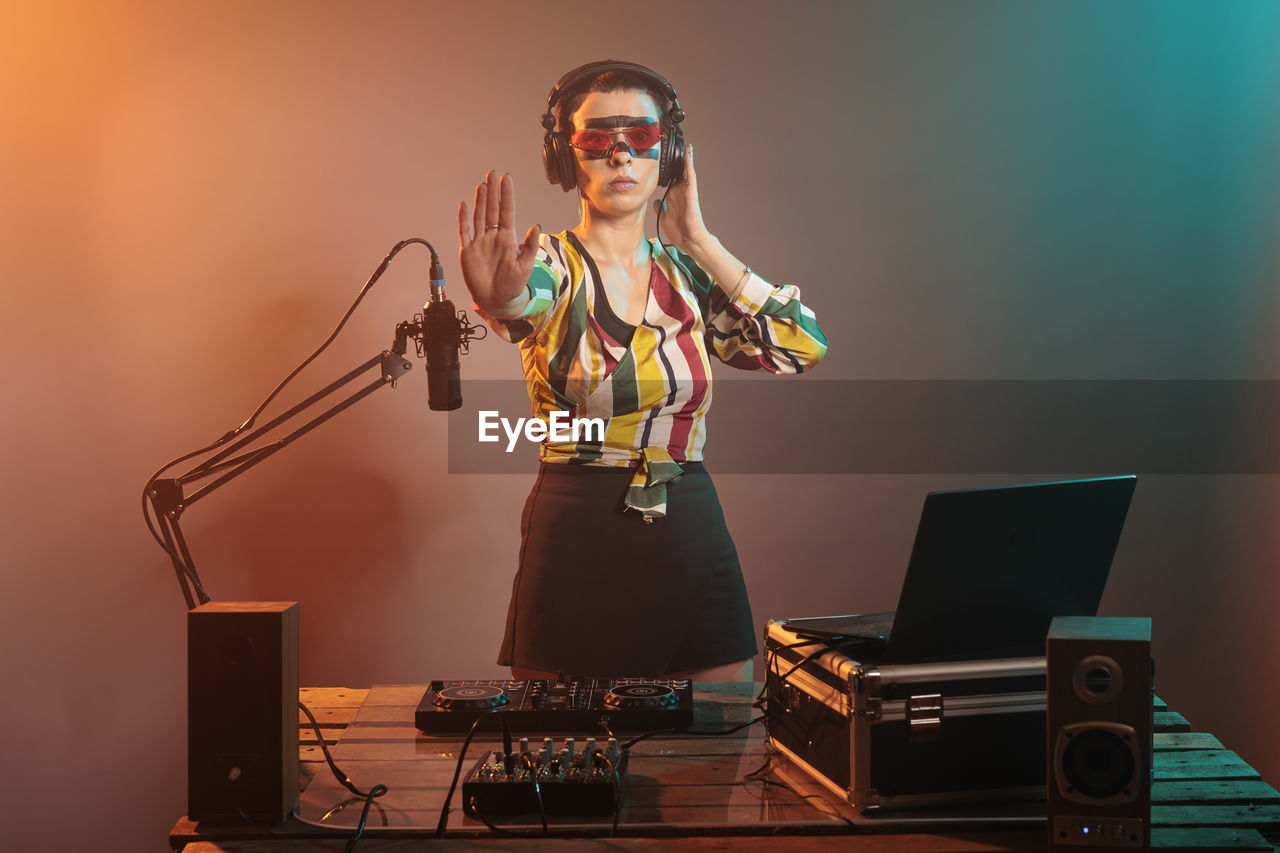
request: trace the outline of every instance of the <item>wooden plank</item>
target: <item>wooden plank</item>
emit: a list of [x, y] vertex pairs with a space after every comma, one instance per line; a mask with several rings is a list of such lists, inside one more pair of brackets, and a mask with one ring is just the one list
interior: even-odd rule
[[[325, 736], [326, 742], [333, 743], [341, 736], [341, 732], [350, 724], [369, 693], [368, 689], [332, 688], [301, 688], [299, 692], [300, 701], [308, 707]], [[298, 720], [302, 739], [315, 742], [314, 732], [301, 708], [298, 708]], [[336, 730], [330, 740], [330, 729]]]
[[1153, 734], [1154, 746], [1155, 751], [1168, 750], [1201, 749], [1221, 749], [1225, 748], [1218, 738], [1211, 734], [1202, 732], [1168, 732]]
[[1157, 827], [1151, 829], [1152, 850], [1172, 852], [1191, 850], [1254, 851], [1274, 851], [1274, 847], [1255, 829], [1187, 827]]
[[[305, 747], [314, 747], [316, 752], [319, 753], [319, 742], [314, 729], [308, 725], [299, 729], [300, 750]], [[346, 729], [327, 728], [321, 728], [320, 734], [325, 744], [331, 747], [337, 743], [345, 733]]]
[[[331, 747], [339, 741], [369, 693], [369, 689], [355, 689], [342, 687], [332, 688], [311, 687], [299, 689], [300, 701], [306, 705], [316, 719], [324, 743]], [[298, 714], [300, 753], [300, 778], [304, 784], [314, 777], [317, 768], [305, 766], [307, 762], [320, 762], [323, 767], [323, 756], [315, 730], [300, 708]]]
[[1250, 827], [1265, 833], [1280, 832], [1280, 805], [1272, 804], [1256, 805], [1177, 805], [1152, 807], [1152, 826]]
[[1230, 750], [1185, 750], [1181, 751], [1155, 752], [1154, 757], [1153, 781], [1170, 781], [1200, 779], [1233, 780], [1258, 779], [1261, 775]]
[[1232, 780], [1215, 780], [1203, 779], [1197, 780], [1152, 782], [1152, 803], [1163, 804], [1197, 804], [1206, 803], [1229, 804], [1249, 804], [1280, 803], [1280, 792], [1260, 779]]
[[1182, 715], [1172, 711], [1154, 711], [1153, 716], [1153, 730], [1158, 733], [1165, 732], [1189, 732], [1191, 728], [1189, 722]]
[[366, 688], [330, 687], [306, 687], [299, 690], [299, 699], [313, 710], [319, 707], [352, 707], [357, 708], [366, 700], [370, 690]]
[[[350, 724], [358, 711], [358, 707], [333, 707], [313, 706], [307, 704], [318, 724], [323, 728], [335, 727], [344, 728]], [[298, 724], [304, 729], [310, 728], [310, 721], [299, 707], [298, 714]]]

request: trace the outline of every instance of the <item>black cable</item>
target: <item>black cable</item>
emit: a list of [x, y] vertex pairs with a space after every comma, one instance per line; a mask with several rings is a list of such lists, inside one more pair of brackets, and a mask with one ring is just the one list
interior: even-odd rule
[[235, 807], [237, 812], [246, 825], [250, 826], [268, 835], [274, 836], [276, 834], [274, 830], [274, 825], [267, 825], [258, 823], [245, 812], [236, 793], [235, 786], [239, 779], [229, 779], [228, 778], [229, 795]]
[[597, 722], [600, 727], [604, 730], [610, 739], [617, 740], [617, 737], [608, 724], [608, 716], [602, 716]]
[[[345, 848], [344, 853], [350, 853], [363, 835], [369, 813], [375, 799], [387, 793], [389, 789], [384, 784], [376, 784], [367, 792], [360, 791], [345, 773], [338, 768], [328, 748], [315, 716], [303, 702], [299, 701], [298, 705], [307, 718], [315, 734], [329, 768], [339, 783], [358, 797], [364, 798], [365, 802], [357, 829]], [[332, 813], [332, 809], [325, 817]], [[386, 821], [384, 813], [384, 826]]]
[[802, 794], [785, 781], [764, 778], [757, 780], [764, 786], [770, 786], [782, 788], [798, 798], [804, 800], [814, 800], [828, 808], [820, 810], [825, 812], [834, 817], [838, 818], [851, 828], [856, 828], [857, 824], [852, 820], [836, 811], [829, 799], [821, 794]]
[[409, 238], [396, 244], [361, 289], [353, 302], [328, 338], [309, 356], [283, 380], [279, 384], [263, 401], [244, 423], [232, 433], [238, 434], [251, 427], [261, 413], [289, 382], [326, 349], [338, 335], [358, 306], [396, 254], [406, 246], [412, 243], [420, 243], [426, 246], [430, 252], [433, 269], [439, 265], [438, 255], [429, 242], [421, 238]]
[[[671, 259], [685, 274], [691, 284], [694, 280], [694, 276], [681, 261], [678, 256], [679, 250], [675, 247], [668, 247], [662, 237], [660, 221], [666, 210], [666, 200], [675, 182], [668, 185], [662, 197], [655, 220], [655, 226], [659, 244], [664, 254], [668, 255]], [[674, 253], [670, 249], [677, 249]]]
[[826, 645], [819, 640], [803, 640], [798, 642], [786, 645], [769, 656], [769, 670], [753, 705], [764, 713], [766, 739], [772, 739], [769, 716], [768, 678], [771, 673], [781, 683], [785, 683], [785, 678], [794, 672], [799, 667], [826, 651], [822, 648], [802, 658], [799, 664], [792, 668], [785, 676], [781, 674], [778, 664], [780, 657], [779, 652], [812, 645]]
[[[783, 681], [807, 663], [827, 652], [835, 650], [847, 645], [855, 640], [837, 637], [829, 638], [816, 638], [806, 639], [783, 646], [777, 651], [787, 651], [813, 645], [824, 646], [804, 657], [789, 670], [785, 674], [781, 674], [777, 666], [779, 656], [776, 651], [772, 657], [774, 666], [772, 671]], [[756, 698], [763, 698], [765, 693], [764, 686]]]
[[764, 763], [757, 769], [746, 774], [738, 783], [744, 786], [757, 783], [765, 787], [773, 786], [782, 788], [798, 798], [805, 800], [815, 800], [820, 804], [828, 807], [827, 811], [842, 820], [851, 827], [856, 825], [850, 819], [838, 813], [829, 798], [821, 794], [804, 794], [797, 790], [785, 780], [777, 780], [766, 778], [775, 772], [773, 760], [779, 753], [772, 751], [765, 755]]
[[468, 801], [468, 807], [471, 813], [485, 825], [490, 830], [501, 835], [512, 837], [533, 837], [537, 838], [548, 837], [580, 837], [581, 833], [558, 833], [554, 835], [550, 834], [544, 817], [542, 832], [513, 829], [497, 825], [483, 812], [476, 797], [472, 796]]
[[[315, 717], [305, 704], [299, 701], [298, 705], [310, 722], [329, 768], [339, 783], [358, 797], [365, 798], [371, 797], [371, 793], [360, 791], [351, 781], [349, 777], [338, 768], [329, 750]], [[382, 794], [387, 792], [385, 786], [375, 784], [374, 789], [383, 788]]]
[[635, 743], [660, 735], [696, 737], [701, 736], [720, 737], [735, 733], [765, 719], [763, 715], [728, 729], [711, 731], [703, 730], [679, 729], [665, 729], [652, 731], [641, 734], [631, 739], [621, 746], [621, 751], [628, 751]]
[[538, 836], [539, 833], [511, 829], [499, 826], [491, 821], [483, 812], [476, 797], [472, 796], [467, 803], [470, 812], [484, 824], [491, 831], [501, 835], [515, 837], [525, 837]]
[[449, 807], [460, 777], [467, 750], [475, 735], [481, 722], [493, 715], [497, 715], [502, 726], [505, 739], [509, 742], [510, 734], [509, 723], [504, 713], [504, 709], [498, 708], [484, 711], [474, 720], [462, 745], [449, 789], [442, 807], [436, 831], [436, 838], [443, 838], [446, 832], [449, 812]]
[[778, 753], [772, 747], [766, 747], [766, 752], [762, 765], [755, 770], [749, 772], [744, 775], [742, 784], [747, 784], [751, 782], [756, 781], [756, 777], [761, 777], [770, 774], [773, 770], [773, 759]]
[[525, 766], [529, 774], [538, 808], [543, 834], [548, 833], [548, 818], [544, 802], [542, 796], [541, 787], [537, 777], [537, 769], [531, 755], [526, 754], [522, 754], [522, 762]]
[[421, 238], [409, 238], [396, 244], [361, 288], [335, 328], [316, 350], [308, 356], [275, 387], [244, 422], [205, 447], [178, 457], [158, 469], [148, 481], [148, 485], [158, 479], [162, 473], [183, 461], [217, 448], [252, 427], [262, 412], [287, 385], [331, 344], [344, 327], [358, 306], [396, 254], [411, 243], [422, 243], [430, 251], [432, 265], [439, 265], [438, 255], [429, 242]]
[[[771, 673], [781, 686], [791, 675], [816, 658], [831, 651], [836, 651], [846, 646], [859, 642], [861, 638], [847, 638], [836, 636], [829, 638], [817, 638], [805, 639], [782, 646], [774, 651], [772, 655], [768, 655], [769, 667], [765, 681], [752, 706], [762, 711], [766, 738], [772, 740], [773, 734], [770, 726], [771, 722], [769, 716], [768, 677]], [[818, 649], [804, 656], [783, 674], [779, 666], [780, 652], [804, 647], [818, 644]]]
[[[781, 674], [778, 667], [779, 651], [787, 651], [812, 645], [825, 645], [823, 640], [811, 639], [789, 644], [782, 647], [769, 656], [770, 671], [781, 682], [796, 669], [789, 670], [786, 677]], [[765, 680], [752, 706], [763, 710], [767, 694], [769, 672], [767, 672]], [[808, 662], [825, 651], [824, 648], [803, 658], [797, 667]]]
[[153, 524], [149, 503], [149, 498], [153, 485], [166, 471], [184, 461], [219, 448], [252, 427], [255, 421], [272, 401], [295, 377], [327, 348], [336, 338], [358, 306], [397, 253], [410, 243], [421, 243], [430, 250], [432, 270], [440, 269], [437, 251], [423, 238], [409, 238], [396, 244], [362, 287], [334, 330], [324, 342], [282, 381], [275, 388], [240, 426], [229, 431], [213, 442], [204, 447], [177, 457], [159, 468], [146, 482], [142, 495], [142, 506], [145, 523], [152, 536], [161, 547], [182, 570], [184, 574], [192, 583], [202, 603], [210, 600], [195, 571], [177, 551], [168, 545]]
[[[848, 638], [834, 637], [827, 639], [807, 639], [781, 647], [770, 656], [771, 672], [780, 682], [784, 682], [798, 670], [816, 658], [828, 652], [837, 650], [843, 647], [857, 642], [859, 638]], [[786, 651], [811, 645], [819, 645], [823, 647], [803, 657], [785, 673], [781, 673], [778, 664], [780, 658], [777, 651]], [[762, 708], [766, 697], [768, 683], [767, 679], [762, 684], [761, 690], [757, 695], [753, 707]]]
[[612, 773], [614, 793], [614, 802], [613, 817], [611, 826], [610, 837], [615, 837], [617, 832], [621, 813], [623, 796], [620, 776], [617, 768], [607, 755], [602, 753], [598, 753]]
[[344, 853], [351, 853], [362, 836], [365, 828], [370, 809], [376, 798], [386, 793], [388, 789], [385, 785], [379, 784], [372, 788], [366, 797], [359, 824], [353, 836], [348, 842], [344, 849]]
[[149, 499], [153, 484], [165, 470], [185, 460], [207, 452], [219, 446], [231, 437], [234, 433], [229, 433], [220, 440], [206, 447], [177, 458], [161, 468], [147, 481], [142, 493], [142, 508], [145, 522], [150, 533], [160, 546], [182, 570], [185, 575], [191, 582], [202, 604], [210, 599], [197, 575], [180, 554], [166, 543], [152, 522]]

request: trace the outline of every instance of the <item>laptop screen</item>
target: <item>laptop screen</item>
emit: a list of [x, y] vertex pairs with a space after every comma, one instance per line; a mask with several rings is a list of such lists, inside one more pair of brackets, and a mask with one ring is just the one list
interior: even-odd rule
[[1043, 654], [1045, 635], [1055, 615], [1096, 615], [1136, 482], [1134, 475], [990, 488], [931, 492], [927, 495], [889, 639], [889, 658], [896, 660], [916, 660], [966, 656]]

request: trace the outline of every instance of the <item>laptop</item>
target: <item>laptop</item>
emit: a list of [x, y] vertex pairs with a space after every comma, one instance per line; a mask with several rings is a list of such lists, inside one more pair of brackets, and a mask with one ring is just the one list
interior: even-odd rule
[[1044, 640], [1054, 615], [1095, 616], [1136, 484], [1134, 475], [1000, 487], [930, 492], [926, 497], [896, 611], [865, 615], [787, 619], [783, 626], [804, 638], [824, 639], [855, 659], [912, 662], [1044, 655]]

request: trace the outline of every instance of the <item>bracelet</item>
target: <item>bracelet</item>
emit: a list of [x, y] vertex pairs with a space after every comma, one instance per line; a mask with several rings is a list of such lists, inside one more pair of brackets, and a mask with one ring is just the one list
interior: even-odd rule
[[753, 272], [749, 266], [745, 266], [741, 276], [731, 293], [731, 298], [736, 298], [740, 292], [745, 282]]

